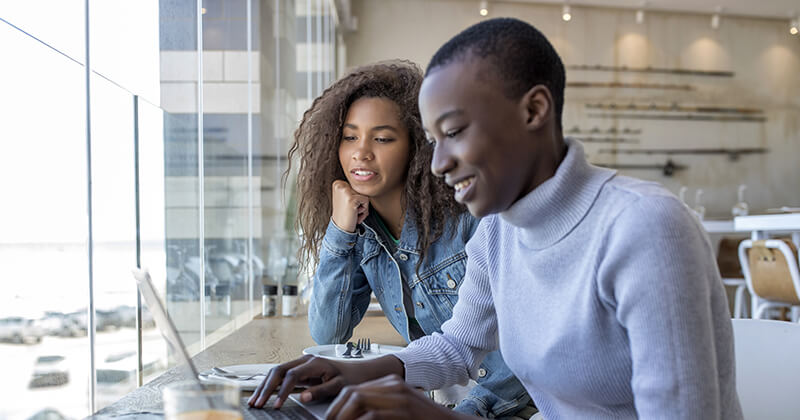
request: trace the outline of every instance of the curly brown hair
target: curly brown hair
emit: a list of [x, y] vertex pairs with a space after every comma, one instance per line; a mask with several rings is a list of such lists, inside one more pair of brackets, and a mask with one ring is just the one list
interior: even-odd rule
[[454, 201], [452, 190], [439, 178], [433, 175], [430, 170], [433, 149], [426, 139], [422, 126], [417, 100], [423, 78], [421, 68], [406, 60], [391, 60], [358, 67], [334, 83], [321, 94], [304, 114], [302, 121], [294, 134], [294, 142], [288, 152], [288, 167], [283, 178], [284, 186], [291, 169], [293, 157], [299, 154], [299, 169], [296, 182], [297, 210], [295, 229], [302, 234], [303, 242], [298, 252], [299, 263], [304, 269], [319, 262], [319, 249], [332, 213], [331, 183], [336, 180], [346, 180], [338, 155], [344, 122], [349, 108], [357, 99], [364, 97], [386, 98], [396, 103], [401, 111], [401, 120], [409, 132], [409, 160], [404, 191], [404, 205], [413, 219], [418, 232], [419, 261], [416, 266], [418, 270], [430, 245], [445, 233], [446, 221], [457, 217], [466, 210]]

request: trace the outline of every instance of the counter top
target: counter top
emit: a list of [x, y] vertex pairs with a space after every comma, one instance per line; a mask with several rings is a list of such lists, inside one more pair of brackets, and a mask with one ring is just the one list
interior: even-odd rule
[[[302, 350], [315, 344], [309, 333], [307, 316], [293, 317], [257, 318], [253, 320], [192, 358], [198, 370], [202, 371], [213, 367], [239, 364], [278, 363], [289, 361], [302, 355]], [[178, 366], [170, 369], [158, 377], [127, 395], [115, 403], [98, 411], [92, 418], [102, 418], [130, 413], [163, 412], [161, 393], [162, 387], [169, 383], [191, 378], [187, 367]], [[393, 328], [383, 314], [379, 316], [366, 316], [355, 329], [354, 338], [369, 338], [375, 343], [405, 346], [405, 341]]]

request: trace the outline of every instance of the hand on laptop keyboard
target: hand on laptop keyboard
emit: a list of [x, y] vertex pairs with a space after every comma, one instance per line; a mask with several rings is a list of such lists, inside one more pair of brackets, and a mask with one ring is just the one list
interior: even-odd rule
[[350, 362], [332, 360], [307, 355], [274, 367], [256, 389], [248, 401], [249, 406], [259, 408], [264, 406], [270, 395], [277, 391], [277, 398], [273, 406], [279, 409], [296, 386], [308, 386], [306, 390], [301, 393], [300, 400], [305, 402], [322, 400], [336, 396], [345, 386], [360, 383], [393, 373], [402, 375], [404, 371], [402, 362], [394, 356], [385, 356], [378, 358], [354, 363]]

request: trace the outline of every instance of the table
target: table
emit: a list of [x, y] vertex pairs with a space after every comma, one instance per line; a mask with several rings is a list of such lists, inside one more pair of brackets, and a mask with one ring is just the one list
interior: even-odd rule
[[751, 231], [751, 240], [756, 240], [767, 239], [769, 233], [791, 233], [792, 241], [796, 246], [800, 246], [800, 213], [787, 213], [783, 214], [754, 215], [735, 217], [734, 222], [735, 230], [747, 231]]
[[757, 215], [739, 216], [734, 219], [734, 228], [738, 231], [774, 231], [793, 232], [800, 231], [800, 213], [788, 213], [786, 214], [777, 214]]
[[[257, 318], [253, 320], [192, 358], [199, 372], [215, 366], [220, 366], [240, 364], [277, 363], [288, 361], [300, 356], [303, 349], [315, 345], [310, 336], [307, 316], [293, 317]], [[162, 387], [169, 383], [181, 380], [189, 379], [187, 369], [180, 367], [173, 367], [155, 379], [132, 392], [113, 404], [99, 411], [92, 417], [97, 419], [122, 414], [144, 412], [163, 412], [161, 394]], [[369, 338], [375, 343], [405, 346], [405, 341], [394, 329], [382, 314], [378, 316], [366, 316], [356, 328], [353, 338]]]
[[732, 220], [717, 220], [711, 219], [703, 220], [702, 223], [706, 231], [710, 234], [741, 233], [750, 232], [752, 240], [766, 239], [769, 233], [791, 233], [793, 240], [796, 244], [800, 244], [800, 213], [784, 213], [782, 214], [768, 214], [741, 216], [736, 217]]
[[711, 219], [706, 219], [701, 221], [705, 229], [709, 234], [730, 233], [736, 232], [734, 225], [734, 221], [730, 219], [726, 220], [718, 219], [719, 220]]

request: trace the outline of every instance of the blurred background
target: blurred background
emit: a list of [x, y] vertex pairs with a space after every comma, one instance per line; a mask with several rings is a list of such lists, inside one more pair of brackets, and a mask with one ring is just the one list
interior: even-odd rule
[[567, 67], [564, 134], [582, 140], [592, 163], [619, 169], [621, 173], [662, 182], [708, 220], [730, 219], [737, 210], [751, 213], [800, 207], [800, 170], [796, 164], [800, 139], [800, 47], [797, 18], [800, 7], [794, 0], [610, 0], [564, 1], [488, 0], [4, 0], [0, 5], [0, 50], [6, 59], [0, 69], [0, 289], [0, 396], [0, 419], [82, 418], [113, 402], [174, 364], [171, 353], [140, 303], [130, 269], [148, 267], [191, 354], [199, 352], [260, 314], [263, 285], [295, 285], [308, 296], [308, 274], [297, 272], [292, 189], [280, 187], [291, 136], [309, 103], [349, 68], [383, 59], [405, 58], [424, 66], [438, 47], [457, 32], [482, 19], [509, 15], [532, 23], [552, 41]]

